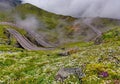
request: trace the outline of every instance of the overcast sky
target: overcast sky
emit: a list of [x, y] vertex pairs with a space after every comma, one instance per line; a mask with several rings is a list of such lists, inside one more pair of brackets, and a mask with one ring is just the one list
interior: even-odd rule
[[54, 13], [65, 15], [68, 15], [78, 17], [100, 17], [115, 18], [120, 19], [120, 0], [23, 0], [23, 3], [30, 3], [38, 7]]

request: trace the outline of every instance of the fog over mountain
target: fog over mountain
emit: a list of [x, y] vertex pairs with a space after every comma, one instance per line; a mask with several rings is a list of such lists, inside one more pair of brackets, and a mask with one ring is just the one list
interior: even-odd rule
[[111, 18], [120, 19], [120, 0], [22, 0], [24, 4], [25, 3], [29, 3], [34, 5], [38, 7], [48, 11], [51, 12], [64, 15], [68, 15], [76, 17], [100, 17]]
[[[21, 0], [0, 0], [1, 5], [2, 4], [6, 4], [9, 5], [8, 4], [12, 6], [15, 6], [21, 3]], [[8, 8], [9, 8], [10, 7], [8, 7]]]

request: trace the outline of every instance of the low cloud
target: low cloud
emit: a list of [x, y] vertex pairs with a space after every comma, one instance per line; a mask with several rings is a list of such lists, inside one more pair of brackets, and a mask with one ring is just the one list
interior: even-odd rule
[[120, 0], [33, 0], [35, 1], [31, 0], [22, 0], [24, 4], [25, 3], [30, 3], [38, 7], [46, 10], [52, 12], [59, 14], [66, 15], [68, 15], [76, 17], [97, 17], [112, 18], [120, 19], [120, 10], [119, 12], [120, 6]]
[[38, 28], [39, 28], [40, 24], [40, 23], [35, 16], [31, 15], [27, 15], [25, 19], [22, 19], [18, 16], [15, 17], [15, 21], [16, 23], [24, 28], [35, 30]]
[[13, 8], [10, 4], [6, 2], [7, 3], [3, 2], [0, 2], [0, 12], [8, 12]]

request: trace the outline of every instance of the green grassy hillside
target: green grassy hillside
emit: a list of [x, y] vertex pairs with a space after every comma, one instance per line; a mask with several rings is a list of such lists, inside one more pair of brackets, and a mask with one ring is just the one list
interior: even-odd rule
[[[13, 37], [11, 46], [7, 44], [8, 39], [4, 33], [4, 29], [7, 28], [13, 28], [17, 30], [22, 34], [27, 34], [24, 30], [6, 25], [0, 25], [0, 84], [80, 84], [80, 82], [77, 77], [78, 76], [72, 75], [70, 75], [64, 82], [56, 81], [55, 79], [56, 73], [57, 73], [59, 69], [66, 67], [78, 67], [82, 68], [85, 75], [86, 76], [81, 79], [82, 83], [83, 84], [119, 84], [120, 82], [120, 46], [120, 31], [119, 20], [95, 18], [91, 24], [98, 28], [105, 28], [105, 31], [101, 29], [101, 31], [104, 31], [102, 37], [101, 35], [100, 42], [102, 44], [96, 45], [95, 45], [93, 41], [88, 42], [84, 42], [82, 41], [78, 42], [66, 43], [61, 45], [53, 50], [30, 51], [29, 51], [19, 48], [17, 48], [13, 45], [17, 42], [16, 41]], [[77, 19], [70, 17], [52, 14], [37, 8], [29, 4], [24, 4], [26, 5], [21, 5], [17, 7], [13, 10], [11, 11], [10, 15], [0, 13], [0, 21], [7, 21], [14, 22], [13, 14], [18, 13], [24, 19], [28, 14], [32, 14], [36, 16], [39, 20], [43, 22], [46, 28], [46, 32], [47, 32], [54, 35], [50, 35], [54, 37], [58, 34], [56, 34], [56, 31], [51, 31], [58, 26], [58, 24], [63, 23], [60, 21], [66, 21], [64, 22], [68, 24], [63, 24], [59, 26], [63, 28], [64, 29], [65, 28], [67, 36], [63, 36], [67, 38], [68, 38], [70, 33], [74, 30], [70, 29], [73, 27], [73, 24]], [[60, 53], [68, 52], [69, 51], [71, 53], [67, 56], [59, 56]], [[107, 73], [106, 77], [99, 75], [102, 73]], [[81, 23], [80, 22], [80, 27], [85, 27], [85, 25]], [[74, 51], [76, 52], [71, 52]]]

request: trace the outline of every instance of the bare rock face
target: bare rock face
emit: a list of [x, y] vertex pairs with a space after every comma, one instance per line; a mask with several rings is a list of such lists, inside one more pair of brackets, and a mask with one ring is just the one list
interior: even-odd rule
[[55, 77], [56, 80], [59, 81], [63, 82], [69, 75], [73, 75], [77, 76], [80, 81], [82, 77], [83, 78], [85, 75], [82, 70], [81, 68], [63, 68], [61, 69], [57, 72], [57, 73]]

